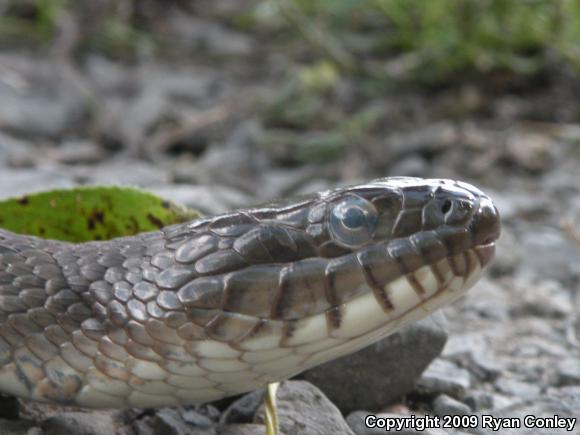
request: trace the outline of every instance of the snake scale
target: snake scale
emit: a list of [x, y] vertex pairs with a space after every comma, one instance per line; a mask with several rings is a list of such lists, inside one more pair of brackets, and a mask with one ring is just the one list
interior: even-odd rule
[[19, 397], [58, 404], [97, 408], [166, 406], [209, 401], [256, 389], [361, 348], [455, 300], [475, 282], [492, 257], [500, 230], [499, 215], [491, 200], [476, 187], [457, 181], [398, 177], [380, 179], [364, 184], [322, 192], [293, 201], [240, 210], [123, 238], [78, 244], [36, 238], [0, 230], [0, 390]]

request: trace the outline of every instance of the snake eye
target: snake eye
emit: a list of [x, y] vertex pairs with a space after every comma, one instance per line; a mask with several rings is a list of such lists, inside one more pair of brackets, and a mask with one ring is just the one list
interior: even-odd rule
[[337, 203], [332, 210], [330, 215], [329, 224], [330, 231], [336, 243], [348, 247], [353, 247], [361, 245], [368, 241], [372, 236], [377, 224], [378, 216], [376, 208], [368, 201], [360, 197], [352, 195], [346, 198]]

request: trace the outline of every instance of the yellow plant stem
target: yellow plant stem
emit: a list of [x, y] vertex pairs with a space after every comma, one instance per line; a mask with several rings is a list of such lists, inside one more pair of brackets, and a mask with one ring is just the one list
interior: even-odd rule
[[279, 386], [279, 382], [278, 382], [268, 384], [266, 393], [265, 404], [265, 413], [266, 435], [279, 435], [279, 425], [276, 407], [276, 393]]

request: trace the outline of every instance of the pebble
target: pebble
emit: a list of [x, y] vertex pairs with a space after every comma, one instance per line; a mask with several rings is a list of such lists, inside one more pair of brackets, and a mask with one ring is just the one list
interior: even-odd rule
[[432, 404], [433, 409], [434, 413], [440, 416], [447, 415], [469, 415], [471, 411], [470, 407], [466, 404], [459, 401], [445, 394], [439, 394], [435, 399]]
[[221, 414], [220, 423], [221, 425], [236, 423], [248, 423], [252, 422], [257, 410], [263, 402], [264, 398], [264, 390], [258, 390], [242, 396], [234, 402]]
[[[577, 433], [580, 419], [580, 386], [573, 387], [565, 387], [546, 392], [547, 394], [535, 398], [531, 397], [524, 401], [490, 412], [486, 410], [479, 414], [491, 415], [497, 418], [516, 418], [522, 421], [527, 416], [553, 418], [556, 414], [561, 418], [572, 418], [576, 419], [576, 423], [573, 433], [564, 429], [550, 429], [549, 432], [537, 427], [531, 427], [527, 428], [523, 426], [517, 429], [509, 429], [505, 428], [501, 430], [501, 434], [514, 435], [536, 435], [540, 433], [553, 434], [564, 434]], [[489, 430], [483, 430], [480, 428], [473, 432], [477, 434], [489, 434]]]
[[33, 164], [36, 162], [36, 154], [38, 150], [34, 148], [33, 144], [0, 131], [0, 164], [8, 166], [25, 166]]
[[496, 380], [494, 384], [498, 391], [510, 396], [516, 396], [521, 398], [530, 399], [535, 397], [540, 394], [541, 388], [539, 385], [521, 381], [505, 377], [501, 377]]
[[107, 435], [119, 431], [120, 424], [114, 420], [110, 414], [102, 412], [91, 412], [87, 413], [81, 412], [64, 412], [49, 417], [42, 421], [41, 426], [45, 435], [61, 435], [65, 434], [86, 435]]
[[28, 435], [30, 431], [40, 428], [35, 427], [34, 423], [27, 420], [10, 420], [0, 419], [0, 435]]
[[49, 153], [49, 157], [56, 162], [66, 164], [84, 164], [101, 162], [104, 157], [104, 153], [103, 148], [98, 145], [94, 142], [87, 140], [72, 140], [68, 141], [65, 141], [57, 147], [53, 149]]
[[[0, 83], [0, 124], [5, 131], [29, 137], [33, 136], [40, 137], [57, 138], [78, 127], [86, 113], [86, 103], [81, 93], [75, 91], [75, 87], [66, 83], [60, 75], [59, 69], [55, 67], [43, 77], [32, 70], [24, 70], [16, 71], [23, 83], [22, 87], [8, 86], [4, 83]], [[10, 68], [9, 62], [2, 56], [0, 63], [5, 68]]]
[[[573, 285], [580, 279], [580, 250], [575, 242], [560, 228], [555, 228], [545, 225], [535, 225], [527, 228], [518, 241], [523, 251], [529, 253], [533, 251], [533, 255], [526, 255], [523, 259], [522, 270], [517, 273], [527, 272], [530, 280], [551, 280], [559, 282], [566, 287]], [[550, 300], [546, 300], [546, 304], [550, 304]]]
[[544, 281], [522, 279], [518, 282], [515, 290], [520, 296], [520, 304], [512, 309], [512, 314], [521, 316], [524, 315], [536, 317], [542, 317], [562, 319], [571, 315], [574, 309], [569, 291], [562, 284], [555, 280], [542, 280]]
[[475, 411], [479, 411], [487, 409], [490, 409], [494, 407], [494, 395], [486, 391], [476, 390], [469, 390], [465, 395], [462, 400], [468, 407]]
[[42, 191], [60, 188], [70, 188], [76, 185], [76, 183], [70, 174], [66, 173], [56, 166], [48, 166], [32, 169], [4, 169], [0, 171], [0, 198], [4, 198], [16, 196]]
[[[232, 424], [221, 427], [217, 432], [217, 435], [264, 435], [265, 431], [265, 426], [261, 424]], [[286, 435], [281, 433], [280, 435]]]
[[556, 384], [560, 386], [575, 385], [580, 385], [580, 361], [576, 358], [566, 358], [558, 363], [557, 377]]
[[119, 158], [112, 162], [89, 166], [76, 165], [72, 171], [86, 184], [128, 185], [138, 187], [145, 187], [150, 188], [168, 184], [171, 180], [171, 176], [169, 172], [156, 165], [139, 160], [124, 158]]
[[206, 416], [198, 414], [193, 418], [191, 411], [187, 422], [179, 409], [169, 408], [164, 408], [157, 411], [149, 424], [153, 430], [153, 435], [189, 435], [193, 433], [197, 435], [216, 435], [216, 430], [214, 427], [214, 422]]
[[436, 359], [421, 376], [417, 384], [417, 389], [422, 392], [428, 394], [432, 394], [443, 393], [455, 397], [461, 396], [471, 385], [471, 376], [468, 371], [458, 366], [452, 362], [441, 359]]
[[159, 185], [148, 190], [162, 198], [166, 199], [187, 207], [199, 210], [206, 215], [211, 215], [219, 213], [223, 213], [241, 207], [248, 206], [252, 200], [247, 195], [235, 189], [217, 185], [202, 185], [198, 186], [176, 185]]
[[424, 158], [420, 156], [413, 155], [411, 156], [405, 157], [389, 167], [388, 172], [388, 176], [413, 176], [417, 177], [424, 176], [428, 173], [429, 169], [429, 165], [428, 161]]
[[497, 320], [507, 320], [509, 317], [509, 296], [501, 286], [488, 278], [484, 277], [477, 283], [475, 288], [466, 295], [465, 300], [465, 306], [466, 312], [472, 311], [476, 311], [479, 317]]

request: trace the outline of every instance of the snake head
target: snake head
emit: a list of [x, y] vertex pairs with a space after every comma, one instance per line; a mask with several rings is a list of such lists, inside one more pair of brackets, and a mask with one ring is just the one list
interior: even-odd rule
[[[362, 251], [372, 246], [391, 247], [391, 256], [406, 260], [400, 255], [404, 251], [418, 261], [425, 263], [420, 257], [433, 261], [477, 247], [489, 246], [488, 255], [481, 259], [484, 267], [493, 256], [493, 246], [500, 233], [499, 213], [490, 198], [478, 189], [466, 183], [440, 179], [429, 180], [407, 177], [377, 179], [367, 184], [321, 194], [319, 202], [311, 207], [306, 232], [311, 235], [319, 256], [331, 258]], [[408, 269], [415, 268], [410, 264]]]

